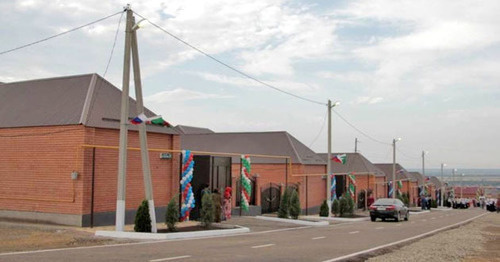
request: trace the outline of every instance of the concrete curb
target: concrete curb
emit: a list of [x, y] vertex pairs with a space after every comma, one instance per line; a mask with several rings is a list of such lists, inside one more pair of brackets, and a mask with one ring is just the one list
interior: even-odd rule
[[424, 210], [426, 211], [413, 212], [415, 211], [410, 211], [410, 215], [418, 215], [426, 213], [430, 213], [430, 211], [428, 210]]
[[260, 219], [270, 221], [280, 222], [296, 224], [300, 225], [313, 226], [327, 226], [330, 224], [326, 221], [307, 221], [303, 220], [287, 219], [273, 217], [261, 216], [255, 216], [256, 219]]
[[184, 239], [206, 237], [216, 236], [231, 235], [246, 233], [250, 232], [249, 228], [239, 226], [235, 226], [238, 228], [226, 229], [221, 229], [198, 231], [188, 232], [166, 233], [149, 233], [131, 232], [109, 231], [96, 231], [95, 235], [98, 236], [118, 238], [136, 239], [149, 240], [163, 240]]
[[349, 218], [341, 217], [319, 217], [313, 216], [315, 217], [306, 217], [309, 219], [326, 221], [330, 221], [349, 222], [355, 222], [366, 221], [370, 220], [370, 217]]
[[325, 262], [331, 262], [342, 261], [350, 259], [354, 259], [359, 256], [368, 254], [378, 250], [402, 244], [408, 242], [421, 239], [443, 231], [461, 226], [462, 225], [470, 222], [474, 220], [487, 214], [485, 213], [454, 224], [433, 230], [422, 234], [401, 240], [390, 243], [365, 250], [338, 257], [322, 261]]

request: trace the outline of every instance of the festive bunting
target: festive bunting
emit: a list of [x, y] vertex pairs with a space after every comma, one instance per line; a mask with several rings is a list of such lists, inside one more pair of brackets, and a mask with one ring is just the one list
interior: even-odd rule
[[142, 113], [138, 115], [138, 116], [131, 120], [131, 123], [135, 125], [137, 125], [143, 123], [145, 120], [146, 122], [147, 117]]
[[331, 199], [332, 201], [336, 199], [337, 199], [336, 192], [336, 178], [334, 174], [330, 175], [331, 177], [331, 189], [330, 187], [331, 193]]
[[388, 188], [389, 194], [388, 192], [388, 197], [392, 197], [394, 189], [393, 191], [392, 182], [393, 181], [389, 181], [388, 184]]
[[338, 163], [345, 164], [347, 160], [347, 155], [345, 154], [341, 154], [343, 155], [337, 155], [332, 157], [332, 159], [333, 161]]
[[250, 174], [251, 170], [250, 157], [243, 155], [241, 155], [241, 182], [242, 186], [241, 191], [241, 202], [240, 207], [241, 205], [242, 210], [248, 211], [249, 209], [249, 203], [251, 195], [251, 185]]
[[193, 172], [194, 166], [193, 155], [190, 150], [182, 150], [182, 175], [180, 183], [181, 184], [182, 200], [181, 210], [180, 215], [181, 221], [188, 221], [189, 219], [190, 210], [195, 207], [195, 201], [193, 192], [192, 187], [190, 183], [193, 177]]

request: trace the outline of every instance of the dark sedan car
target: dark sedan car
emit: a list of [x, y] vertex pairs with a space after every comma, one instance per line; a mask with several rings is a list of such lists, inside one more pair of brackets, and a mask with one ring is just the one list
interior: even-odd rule
[[369, 207], [370, 213], [371, 221], [375, 221], [378, 217], [384, 220], [387, 218], [393, 218], [397, 221], [401, 221], [403, 217], [406, 222], [409, 218], [409, 209], [404, 204], [401, 200], [397, 199], [387, 198], [382, 198], [377, 200]]

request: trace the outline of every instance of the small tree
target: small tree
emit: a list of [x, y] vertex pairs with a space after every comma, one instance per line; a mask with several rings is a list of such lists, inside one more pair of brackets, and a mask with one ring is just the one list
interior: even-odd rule
[[437, 200], [433, 199], [431, 201], [431, 207], [433, 208], [437, 208], [438, 207], [437, 204]]
[[300, 201], [298, 193], [294, 188], [291, 193], [290, 204], [290, 216], [294, 219], [298, 219], [299, 215], [300, 215], [301, 211]]
[[332, 203], [332, 213], [336, 216], [340, 215], [339, 214], [339, 201], [338, 199], [334, 199]]
[[347, 204], [346, 208], [345, 213], [347, 216], [352, 216], [354, 212], [354, 207], [355, 203], [350, 194], [346, 194], [346, 198]]
[[339, 216], [341, 217], [345, 216], [346, 212], [347, 214], [348, 205], [346, 197], [341, 197], [339, 201]]
[[135, 220], [134, 231], [137, 232], [151, 232], [151, 218], [149, 212], [148, 202], [147, 200], [143, 200], [136, 213]]
[[209, 228], [214, 221], [214, 216], [215, 208], [211, 194], [212, 193], [206, 192], [204, 192], [202, 198], [202, 205], [200, 217], [201, 223], [203, 227], [208, 228]]
[[165, 220], [169, 231], [177, 231], [176, 224], [179, 220], [179, 214], [178, 199], [177, 197], [173, 197], [170, 201], [167, 206], [166, 214], [166, 218]]
[[320, 207], [320, 211], [319, 215], [322, 217], [328, 217], [329, 213], [327, 201], [325, 199]]
[[281, 218], [287, 218], [289, 217], [290, 207], [290, 196], [291, 194], [289, 189], [287, 188], [286, 188], [282, 196], [280, 204], [278, 211], [278, 217]]

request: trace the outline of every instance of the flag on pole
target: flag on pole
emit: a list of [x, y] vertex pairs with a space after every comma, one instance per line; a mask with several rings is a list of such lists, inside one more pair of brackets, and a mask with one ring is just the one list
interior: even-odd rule
[[403, 184], [401, 180], [399, 180], [400, 181], [397, 181], [398, 186], [401, 190], [403, 188]]
[[347, 160], [347, 155], [345, 154], [341, 154], [343, 155], [337, 155], [332, 157], [332, 159], [333, 161], [338, 163], [345, 164]]
[[130, 119], [131, 124], [136, 125], [138, 125], [142, 123], [157, 125], [161, 126], [172, 127], [172, 125], [168, 122], [163, 119], [162, 116], [156, 116], [148, 118], [143, 112], [136, 117], [131, 120]]
[[336, 178], [334, 174], [332, 174], [331, 177], [331, 189], [330, 187], [331, 193], [331, 199], [332, 201], [336, 199], [337, 199], [336, 192]]

